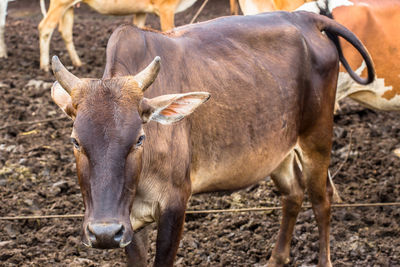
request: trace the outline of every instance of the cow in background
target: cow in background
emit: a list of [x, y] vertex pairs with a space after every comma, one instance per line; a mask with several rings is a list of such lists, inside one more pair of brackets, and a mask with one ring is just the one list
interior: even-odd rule
[[[368, 70], [368, 79], [362, 79], [344, 64], [352, 77], [364, 85], [374, 80], [374, 71], [370, 57], [361, 43], [350, 31], [331, 19], [307, 12], [272, 12], [253, 16], [232, 16], [177, 28], [167, 34], [139, 29], [133, 26], [122, 26], [115, 30], [108, 42], [104, 74], [101, 79], [81, 79], [70, 73], [55, 56], [52, 65], [57, 82], [52, 87], [52, 99], [74, 122], [71, 136], [76, 160], [78, 178], [85, 206], [82, 240], [88, 247], [105, 248], [125, 247], [128, 255], [128, 266], [147, 266], [147, 246], [142, 234], [133, 234], [152, 222], [157, 223], [157, 236], [154, 266], [172, 266], [178, 249], [183, 227], [187, 203], [192, 193], [240, 189], [258, 182], [270, 174], [282, 195], [282, 222], [274, 249], [269, 260], [269, 266], [282, 266], [289, 262], [290, 244], [297, 216], [301, 208], [305, 190], [309, 193], [319, 232], [319, 266], [331, 267], [329, 238], [332, 186], [327, 176], [332, 143], [333, 113], [339, 61], [346, 63], [338, 48], [322, 31], [344, 37], [358, 50], [366, 62]], [[200, 107], [209, 98], [209, 92], [213, 96], [212, 101]]]
[[80, 2], [85, 3], [98, 12], [105, 15], [128, 15], [135, 14], [133, 23], [139, 27], [144, 27], [147, 12], [148, 13], [156, 13], [160, 18], [160, 22], [162, 31], [171, 30], [174, 26], [174, 14], [185, 10], [195, 3], [196, 0], [124, 0], [117, 1], [109, 0], [50, 0], [50, 5], [46, 15], [38, 25], [40, 42], [40, 68], [46, 71], [49, 71], [49, 53], [51, 37], [55, 28], [59, 23], [59, 30], [65, 43], [68, 52], [72, 61], [73, 65], [78, 66], [82, 65], [73, 43], [73, 34], [72, 36], [74, 13], [73, 6]]
[[[305, 10], [326, 15], [333, 18], [340, 23], [348, 28], [356, 34], [366, 47], [374, 60], [376, 71], [376, 78], [374, 82], [368, 85], [361, 85], [353, 82], [342, 66], [340, 69], [337, 92], [336, 98], [337, 102], [346, 97], [350, 98], [364, 106], [375, 110], [394, 111], [400, 111], [400, 64], [397, 62], [400, 57], [400, 1], [396, 0], [329, 0], [327, 5], [324, 1], [314, 1], [306, 4], [299, 8], [299, 10]], [[352, 68], [357, 69], [357, 73], [366, 75], [366, 67], [361, 57], [345, 42], [341, 42], [344, 54]]]

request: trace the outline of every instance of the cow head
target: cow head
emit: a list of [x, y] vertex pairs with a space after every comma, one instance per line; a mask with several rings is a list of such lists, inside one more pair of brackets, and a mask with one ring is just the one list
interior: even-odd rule
[[156, 57], [151, 64], [135, 76], [117, 77], [109, 79], [82, 79], [78, 78], [68, 71], [55, 55], [52, 61], [53, 72], [57, 80], [52, 87], [52, 97], [56, 104], [74, 121], [71, 139], [74, 149], [78, 178], [85, 206], [85, 211], [82, 240], [85, 245], [100, 248], [124, 247], [131, 242], [133, 232], [129, 217], [142, 168], [142, 155], [145, 148], [145, 134], [142, 125], [153, 120], [163, 124], [170, 124], [181, 120], [209, 98], [209, 94], [204, 92], [196, 92], [183, 94], [165, 95], [150, 99], [143, 97], [143, 93], [153, 82], [156, 78], [160, 67], [160, 58]]

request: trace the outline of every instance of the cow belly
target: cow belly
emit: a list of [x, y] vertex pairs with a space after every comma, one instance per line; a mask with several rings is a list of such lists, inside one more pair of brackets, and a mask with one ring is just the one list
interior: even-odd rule
[[279, 165], [286, 156], [292, 149], [293, 146], [279, 151], [273, 148], [273, 152], [266, 150], [263, 152], [254, 152], [242, 153], [241, 157], [231, 160], [221, 161], [204, 166], [195, 171], [191, 172], [192, 191], [194, 194], [204, 192], [232, 190], [237, 190], [251, 185], [267, 177]]
[[[203, 109], [194, 114], [191, 118], [191, 134], [192, 150], [191, 171], [192, 189], [194, 193], [223, 190], [236, 190], [253, 184], [269, 175], [295, 146], [298, 137], [300, 122], [299, 116], [301, 107], [299, 97], [294, 89], [287, 84], [294, 86], [298, 81], [290, 77], [283, 82], [279, 82], [270, 72], [262, 72], [263, 80], [259, 80], [260, 87], [231, 87], [215, 95], [212, 109]], [[245, 95], [241, 88], [247, 88]]]
[[266, 2], [266, 3], [255, 0], [249, 0], [243, 1], [245, 0], [239, 0], [240, 6], [244, 15], [254, 15], [258, 14], [262, 12], [273, 11], [275, 10], [273, 6], [273, 5], [268, 2]]
[[154, 12], [154, 8], [150, 1], [146, 0], [135, 1], [127, 0], [119, 0], [118, 2], [99, 0], [90, 0], [85, 2], [93, 9], [102, 14], [109, 15], [130, 15], [134, 13], [145, 12]]

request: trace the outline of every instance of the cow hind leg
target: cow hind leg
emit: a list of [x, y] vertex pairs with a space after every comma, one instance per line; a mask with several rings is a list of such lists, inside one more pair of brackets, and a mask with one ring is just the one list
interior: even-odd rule
[[304, 193], [304, 184], [302, 180], [302, 176], [296, 157], [294, 150], [293, 150], [271, 175], [271, 177], [278, 189], [282, 195], [282, 219], [278, 236], [274, 249], [268, 263], [268, 266], [282, 266], [290, 261], [289, 255], [290, 253], [290, 244], [297, 217], [302, 205]]
[[[331, 204], [333, 192], [328, 176], [328, 169], [330, 160], [331, 140], [331, 135], [327, 134], [321, 134], [321, 132], [317, 130], [315, 134], [300, 139], [300, 146], [303, 153], [302, 159], [303, 175], [312, 206], [313, 211], [317, 222], [319, 234], [319, 244], [320, 248], [319, 253], [319, 261], [318, 266], [331, 267], [330, 254], [329, 239], [331, 208]], [[321, 124], [317, 124], [319, 129], [325, 129]]]
[[163, 6], [161, 7], [160, 8], [160, 18], [161, 30], [163, 31], [167, 31], [172, 29], [173, 27], [174, 29], [174, 13], [175, 11], [172, 7], [168, 6]]
[[73, 28], [74, 12], [73, 7], [71, 7], [63, 14], [61, 22], [59, 26], [59, 30], [65, 43], [66, 47], [71, 59], [74, 66], [81, 66], [82, 64], [76, 51], [74, 46], [73, 39]]
[[49, 70], [49, 58], [50, 42], [52, 34], [59, 21], [65, 10], [65, 5], [62, 3], [58, 3], [58, 1], [51, 1], [49, 9], [46, 16], [43, 18], [38, 27], [39, 31], [40, 45], [40, 69], [47, 71]]
[[148, 231], [147, 226], [140, 231], [134, 234], [133, 237], [132, 241], [125, 249], [125, 250], [127, 257], [127, 266], [132, 267], [138, 267], [147, 266], [147, 259], [149, 243], [148, 240]]
[[230, 14], [233, 15], [238, 15], [239, 13], [237, 0], [230, 0]]
[[145, 26], [145, 23], [147, 15], [146, 13], [136, 13], [134, 16], [133, 22], [137, 27], [142, 28]]

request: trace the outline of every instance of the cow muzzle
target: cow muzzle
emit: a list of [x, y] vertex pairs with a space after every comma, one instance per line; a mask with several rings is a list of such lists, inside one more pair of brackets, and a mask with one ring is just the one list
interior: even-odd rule
[[82, 240], [83, 244], [89, 247], [100, 248], [104, 249], [124, 247], [131, 243], [132, 237], [128, 232], [126, 228], [123, 224], [117, 223], [91, 223], [89, 222], [84, 230], [83, 236]]

